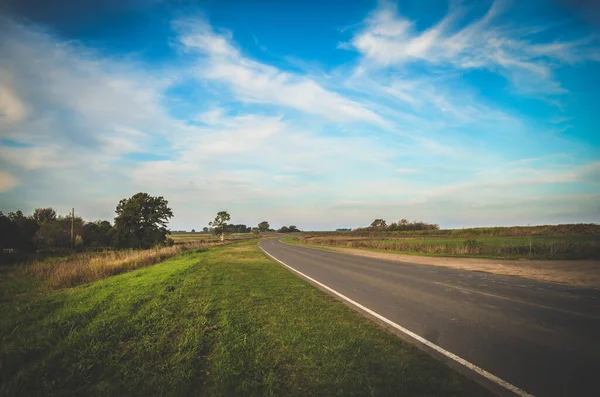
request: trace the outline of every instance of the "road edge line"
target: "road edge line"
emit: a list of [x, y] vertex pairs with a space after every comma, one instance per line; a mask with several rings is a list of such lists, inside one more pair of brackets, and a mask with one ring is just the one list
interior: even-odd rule
[[492, 382], [504, 388], [521, 397], [534, 397], [533, 395], [506, 381], [492, 374], [464, 359], [409, 330], [390, 320], [376, 312], [345, 296], [337, 291], [288, 265], [267, 252], [263, 249], [259, 242], [258, 246], [265, 254], [282, 265], [335, 295], [399, 331], [414, 339], [437, 352], [480, 375]]

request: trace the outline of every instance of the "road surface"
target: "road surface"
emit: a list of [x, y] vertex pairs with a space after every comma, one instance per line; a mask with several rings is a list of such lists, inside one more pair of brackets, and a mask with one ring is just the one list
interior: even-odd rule
[[600, 290], [581, 289], [507, 276], [502, 276], [355, 256], [319, 249], [283, 243], [277, 240], [268, 240], [260, 243], [260, 247], [271, 256], [397, 324], [534, 396], [600, 396]]

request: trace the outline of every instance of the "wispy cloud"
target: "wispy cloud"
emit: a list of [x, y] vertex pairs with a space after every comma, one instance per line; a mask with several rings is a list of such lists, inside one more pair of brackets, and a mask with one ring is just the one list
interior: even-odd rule
[[0, 125], [5, 125], [7, 126], [16, 124], [22, 120], [23, 120], [26, 114], [26, 110], [23, 103], [9, 86], [9, 80], [6, 76], [0, 79], [3, 83], [0, 86]]
[[197, 73], [200, 78], [219, 81], [227, 85], [240, 100], [257, 103], [269, 104], [288, 107], [312, 114], [321, 116], [336, 122], [351, 122], [362, 121], [370, 123], [384, 124], [384, 120], [374, 112], [357, 102], [325, 88], [310, 77], [297, 75], [254, 60], [243, 55], [239, 49], [233, 45], [231, 33], [218, 34], [201, 18], [174, 22], [181, 35], [180, 40], [185, 49], [204, 56], [197, 68]]
[[453, 5], [446, 16], [436, 24], [422, 31], [418, 31], [414, 22], [399, 14], [395, 4], [385, 1], [366, 19], [364, 29], [360, 31], [347, 43], [342, 47], [355, 49], [363, 55], [366, 67], [399, 67], [412, 62], [421, 61], [433, 67], [448, 67], [462, 70], [477, 69], [484, 69], [503, 74], [510, 78], [518, 89], [522, 91], [554, 93], [564, 93], [565, 89], [553, 78], [553, 69], [564, 64], [573, 64], [588, 61], [598, 61], [599, 49], [595, 47], [592, 36], [569, 41], [533, 42], [527, 38], [536, 31], [527, 32], [518, 27], [499, 24], [496, 20], [508, 7], [507, 1], [496, 0], [486, 13], [478, 19], [465, 24], [466, 8], [461, 5]]
[[0, 171], [0, 193], [3, 193], [8, 191], [15, 187], [17, 184], [17, 180], [14, 176], [9, 173], [5, 171]]

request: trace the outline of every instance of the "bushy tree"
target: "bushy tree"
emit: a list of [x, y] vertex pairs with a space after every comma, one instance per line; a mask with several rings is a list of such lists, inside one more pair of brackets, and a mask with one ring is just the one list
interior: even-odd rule
[[39, 228], [38, 223], [33, 219], [29, 217], [25, 217], [21, 211], [9, 212], [8, 218], [16, 228], [16, 234], [14, 237], [13, 243], [17, 249], [25, 251], [35, 251], [34, 237]]
[[52, 208], [48, 207], [49, 208], [39, 208], [35, 209], [32, 215], [32, 218], [39, 224], [41, 224], [51, 222], [56, 220], [57, 219], [57, 215], [56, 211]]
[[39, 224], [39, 229], [35, 236], [35, 244], [38, 249], [45, 250], [50, 250], [60, 248], [71, 248], [71, 226], [74, 225], [74, 234], [76, 239], [78, 235], [82, 239], [83, 237], [85, 221], [80, 217], [73, 218], [70, 216], [57, 216], [52, 219], [47, 219]]
[[209, 225], [213, 227], [215, 235], [220, 235], [221, 241], [224, 241], [225, 234], [230, 232], [227, 227], [228, 223], [226, 222], [230, 220], [230, 216], [227, 211], [219, 211], [213, 222], [209, 222]]
[[383, 219], [376, 219], [371, 223], [371, 227], [377, 229], [385, 229], [387, 226], [386, 221]]
[[18, 226], [6, 215], [0, 212], [0, 249], [18, 249], [19, 245], [20, 245], [18, 241], [19, 231]]
[[279, 229], [276, 231], [280, 233], [285, 233], [300, 232], [300, 231], [296, 226], [292, 225], [288, 226], [283, 226]]
[[162, 196], [156, 197], [150, 195], [146, 193], [138, 193], [130, 198], [120, 200], [116, 208], [114, 244], [119, 247], [142, 248], [149, 248], [159, 243], [165, 242], [168, 231], [166, 227], [168, 223], [169, 219], [173, 217], [173, 213], [166, 200]]
[[228, 224], [226, 227], [226, 232], [231, 233], [249, 233], [251, 228], [248, 227], [244, 224]]
[[97, 221], [87, 223], [83, 226], [83, 230], [81, 235], [83, 240], [83, 245], [86, 247], [106, 247], [111, 245], [115, 230], [108, 221]]
[[267, 221], [263, 221], [258, 224], [258, 228], [260, 232], [265, 232], [269, 230], [270, 226], [270, 225]]

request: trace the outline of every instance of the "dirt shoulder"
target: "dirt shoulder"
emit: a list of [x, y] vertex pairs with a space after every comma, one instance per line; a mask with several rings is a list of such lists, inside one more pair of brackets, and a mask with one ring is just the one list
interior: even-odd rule
[[596, 260], [509, 260], [474, 258], [434, 257], [401, 254], [371, 251], [353, 248], [323, 247], [337, 252], [374, 258], [404, 262], [465, 270], [486, 272], [494, 274], [515, 276], [542, 281], [559, 283], [577, 287], [584, 287], [600, 289], [600, 261]]

